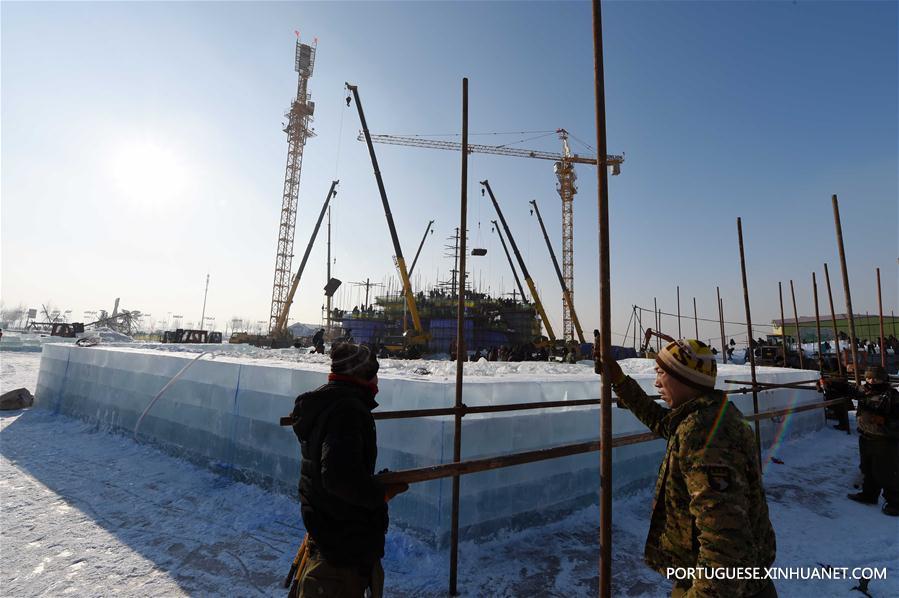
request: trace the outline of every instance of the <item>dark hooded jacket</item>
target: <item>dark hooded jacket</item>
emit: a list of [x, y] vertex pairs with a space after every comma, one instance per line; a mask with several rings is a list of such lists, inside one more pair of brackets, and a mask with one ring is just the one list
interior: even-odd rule
[[301, 444], [302, 459], [299, 486], [302, 516], [306, 530], [327, 561], [335, 566], [367, 568], [383, 556], [388, 517], [383, 486], [373, 478], [377, 456], [376, 428], [371, 412], [378, 405], [374, 400], [374, 389], [348, 380], [332, 380], [327, 384], [296, 399], [293, 414], [293, 429]]

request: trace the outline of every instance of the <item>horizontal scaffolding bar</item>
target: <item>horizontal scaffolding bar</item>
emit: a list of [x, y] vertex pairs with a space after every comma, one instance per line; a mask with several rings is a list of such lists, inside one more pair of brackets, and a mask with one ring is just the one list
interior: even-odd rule
[[[584, 442], [498, 456], [453, 463], [440, 464], [419, 468], [379, 474], [375, 477], [383, 483], [415, 483], [462, 475], [470, 474], [513, 466], [601, 450], [601, 443], [597, 441]], [[828, 407], [846, 401], [842, 398], [789, 408], [764, 412], [744, 417], [749, 422], [799, 412]], [[652, 432], [613, 437], [612, 448], [645, 442], [661, 438]]]

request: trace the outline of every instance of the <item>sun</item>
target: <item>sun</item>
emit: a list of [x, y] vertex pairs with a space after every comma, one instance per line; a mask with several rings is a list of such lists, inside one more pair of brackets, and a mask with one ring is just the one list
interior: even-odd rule
[[184, 198], [188, 180], [187, 167], [183, 157], [172, 147], [156, 141], [143, 140], [123, 144], [113, 151], [106, 167], [120, 197], [144, 206], [169, 205]]

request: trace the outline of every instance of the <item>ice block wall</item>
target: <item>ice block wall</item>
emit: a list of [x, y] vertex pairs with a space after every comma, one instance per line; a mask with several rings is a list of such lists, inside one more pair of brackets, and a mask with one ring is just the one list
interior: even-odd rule
[[[290, 413], [296, 395], [326, 382], [326, 366], [297, 363], [272, 363], [239, 356], [219, 355], [198, 360], [161, 396], [141, 423], [138, 436], [178, 455], [244, 479], [295, 493], [299, 468], [299, 446], [290, 428], [279, 427], [279, 418]], [[130, 434], [150, 401], [196, 354], [141, 349], [49, 345], [44, 347], [36, 393], [36, 406], [95, 422], [102, 427]], [[562, 514], [596, 500], [599, 482], [596, 452], [469, 475], [462, 478], [460, 519], [464, 537], [477, 536], [508, 525], [522, 525]], [[466, 416], [462, 421], [462, 459], [492, 456], [596, 439], [599, 433], [598, 407], [569, 407]], [[552, 365], [544, 363], [545, 373], [466, 377], [462, 401], [468, 406], [598, 398], [600, 383], [589, 366], [567, 367], [567, 375], [552, 375]], [[397, 470], [452, 461], [452, 416], [378, 421], [379, 467]], [[391, 520], [431, 541], [442, 542], [449, 536], [451, 481], [447, 479], [418, 484], [391, 504]], [[452, 406], [455, 392], [454, 376], [421, 374], [391, 375], [389, 368], [380, 376], [379, 411]], [[620, 493], [652, 483], [665, 448], [662, 440], [613, 449], [613, 488]], [[761, 423], [762, 446], [822, 427], [823, 413], [813, 410]], [[822, 400], [816, 392], [783, 389], [760, 394], [761, 411]], [[815, 379], [817, 372], [762, 368], [758, 378], [769, 383]], [[647, 431], [629, 411], [613, 408], [613, 433], [617, 436]], [[624, 365], [647, 391], [653, 394], [651, 368], [634, 368]], [[724, 365], [718, 379], [749, 379], [749, 368]], [[745, 413], [752, 413], [751, 394], [730, 398]]]

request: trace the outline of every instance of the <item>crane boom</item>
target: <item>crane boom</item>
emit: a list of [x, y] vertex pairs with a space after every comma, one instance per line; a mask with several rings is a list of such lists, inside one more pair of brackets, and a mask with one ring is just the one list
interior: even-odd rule
[[358, 86], [346, 83], [347, 89], [352, 92], [369, 152], [380, 196], [385, 213], [395, 253], [395, 257], [403, 287], [404, 296], [412, 318], [415, 334], [410, 340], [412, 344], [423, 344], [427, 343], [428, 338], [423, 329], [408, 274], [382, 178], [358, 92]]
[[556, 338], [554, 332], [541, 302], [532, 278], [530, 276], [519, 250], [497, 201], [487, 180], [479, 182], [485, 188], [488, 193], [509, 240], [523, 275], [528, 286], [536, 308], [546, 328], [549, 339], [555, 344]]
[[511, 257], [497, 221], [495, 220], [490, 222], [494, 225], [494, 229], [498, 235], [508, 261], [521, 297], [522, 303], [526, 302], [526, 296], [516, 271]]
[[282, 308], [270, 333], [272, 339], [278, 339], [284, 336], [286, 332], [286, 325], [292, 303], [307, 262], [325, 214], [331, 200], [336, 193], [335, 190], [340, 180], [333, 180], [313, 230], [309, 243], [306, 248], [298, 270], [293, 279], [291, 286], [287, 295], [283, 302]]
[[[573, 154], [569, 156], [559, 153], [508, 147], [477, 144], [468, 144], [469, 153], [481, 153], [558, 161], [566, 160], [572, 163], [594, 165], [598, 164], [595, 157]], [[370, 136], [372, 142], [378, 143], [398, 145], [455, 151], [461, 151], [462, 144], [457, 142], [411, 137], [378, 134]], [[624, 161], [624, 157], [619, 155], [609, 155], [606, 159], [607, 166], [619, 166]], [[364, 141], [366, 137], [361, 133], [357, 136], [357, 140]]]

